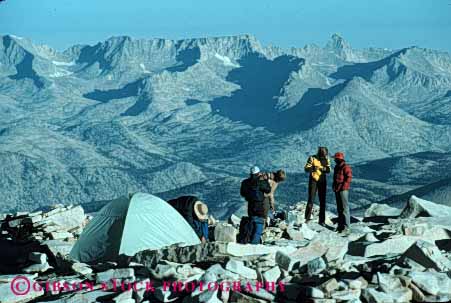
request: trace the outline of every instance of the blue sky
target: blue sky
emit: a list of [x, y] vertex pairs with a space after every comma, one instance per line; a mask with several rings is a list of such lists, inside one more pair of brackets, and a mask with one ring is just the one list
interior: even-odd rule
[[212, 0], [131, 0], [127, 1], [109, 0], [7, 0], [0, 4], [0, 33], [17, 35], [29, 38], [36, 42], [47, 44], [58, 49], [63, 49], [74, 44], [93, 44], [114, 35], [127, 35], [138, 38], [150, 38], [154, 37], [176, 39], [192, 37], [220, 36], [247, 33], [254, 35], [265, 45], [271, 44], [286, 47], [294, 46], [301, 47], [308, 43], [324, 45], [333, 33], [339, 33], [355, 47], [366, 47], [370, 46], [394, 48], [400, 48], [414, 45], [451, 51], [451, 0], [320, 0], [314, 1], [292, 0], [269, 1], [265, 0], [230, 0], [226, 1]]

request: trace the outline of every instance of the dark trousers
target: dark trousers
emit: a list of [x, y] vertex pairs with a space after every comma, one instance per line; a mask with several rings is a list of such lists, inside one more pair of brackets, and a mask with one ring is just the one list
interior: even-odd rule
[[350, 191], [347, 190], [343, 191], [335, 192], [336, 201], [337, 205], [338, 221], [338, 229], [341, 230], [346, 227], [350, 227], [350, 217], [349, 202], [348, 204], [349, 198], [349, 192]]
[[308, 196], [308, 202], [306, 207], [305, 216], [306, 221], [310, 220], [313, 210], [313, 206], [317, 191], [318, 195], [320, 204], [319, 223], [325, 223], [326, 200], [327, 183], [325, 179], [321, 179], [317, 182], [311, 178], [309, 179]]

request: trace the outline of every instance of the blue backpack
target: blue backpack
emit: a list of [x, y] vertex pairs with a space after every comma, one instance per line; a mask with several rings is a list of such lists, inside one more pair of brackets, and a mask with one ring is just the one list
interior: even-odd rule
[[239, 233], [237, 237], [237, 242], [241, 244], [246, 244], [251, 242], [253, 231], [253, 225], [250, 217], [244, 216], [242, 216], [239, 228]]

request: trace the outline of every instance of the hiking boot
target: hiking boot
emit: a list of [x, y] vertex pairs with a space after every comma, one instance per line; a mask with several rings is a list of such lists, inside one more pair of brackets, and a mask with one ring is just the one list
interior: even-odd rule
[[340, 228], [337, 228], [337, 232], [341, 235], [346, 236], [350, 234], [350, 230], [349, 227], [344, 227]]

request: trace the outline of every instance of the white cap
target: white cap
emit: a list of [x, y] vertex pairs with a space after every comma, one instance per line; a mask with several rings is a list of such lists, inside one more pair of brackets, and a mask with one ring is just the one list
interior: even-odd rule
[[252, 168], [251, 166], [250, 173], [251, 174], [256, 174], [260, 173], [260, 171], [259, 167], [255, 166], [253, 166]]

